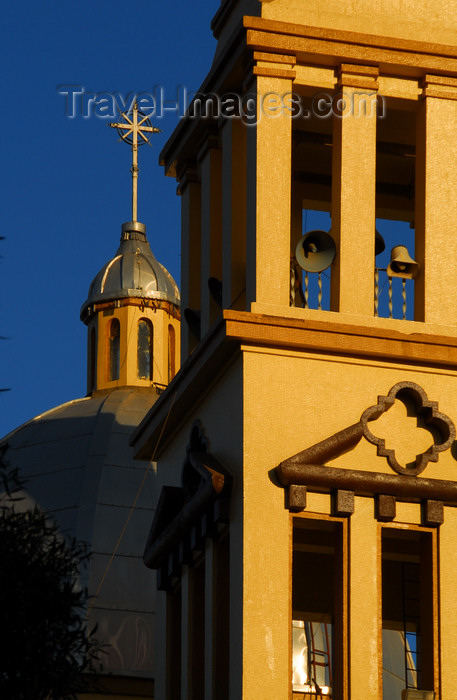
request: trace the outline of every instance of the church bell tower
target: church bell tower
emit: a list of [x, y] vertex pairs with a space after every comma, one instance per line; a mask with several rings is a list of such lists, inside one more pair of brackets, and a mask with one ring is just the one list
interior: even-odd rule
[[208, 77], [160, 156], [167, 174], [177, 178], [182, 210], [182, 360], [180, 372], [136, 430], [132, 443], [140, 459], [156, 455], [161, 493], [144, 556], [146, 565], [157, 570], [160, 629], [165, 638], [156, 686], [157, 700], [311, 700], [320, 696], [341, 700], [454, 700], [457, 695], [455, 570], [457, 566], [457, 479], [454, 423], [457, 419], [457, 197], [457, 13], [446, 0], [359, 1], [223, 0], [211, 24], [218, 44]]

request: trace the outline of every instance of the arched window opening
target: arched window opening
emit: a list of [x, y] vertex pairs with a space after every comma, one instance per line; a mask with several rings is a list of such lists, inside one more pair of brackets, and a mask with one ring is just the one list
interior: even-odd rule
[[95, 328], [92, 328], [90, 332], [89, 347], [89, 390], [95, 389], [96, 385], [96, 378], [97, 356], [96, 335]]
[[108, 377], [109, 381], [114, 381], [119, 379], [120, 363], [120, 325], [118, 319], [113, 319], [109, 327], [108, 342]]
[[152, 380], [153, 343], [153, 328], [151, 323], [144, 319], [140, 319], [138, 326], [138, 337], [137, 356], [138, 378], [141, 379]]
[[171, 323], [168, 327], [168, 383], [170, 383], [174, 377], [176, 373], [175, 360], [175, 330]]

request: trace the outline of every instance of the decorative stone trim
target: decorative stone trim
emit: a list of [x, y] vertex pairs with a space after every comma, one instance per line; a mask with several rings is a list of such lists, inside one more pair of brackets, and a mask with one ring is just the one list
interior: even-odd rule
[[294, 512], [299, 512], [306, 509], [307, 499], [306, 500], [307, 492], [307, 486], [301, 485], [291, 484], [287, 490], [287, 502], [289, 511]]
[[364, 66], [353, 64], [342, 63], [339, 67], [337, 73], [338, 80], [337, 83], [337, 89], [341, 89], [345, 87], [353, 87], [376, 92], [379, 87], [378, 81], [379, 71], [378, 67], [372, 66]]
[[383, 494], [379, 494], [376, 499], [375, 507], [375, 511], [377, 520], [384, 522], [388, 522], [394, 520], [396, 516], [396, 500], [394, 496], [387, 495]]
[[146, 567], [158, 570], [158, 590], [170, 590], [180, 573], [182, 564], [192, 565], [201, 555], [207, 537], [217, 538], [229, 519], [229, 508], [228, 499], [231, 491], [232, 477], [207, 450], [207, 442], [204, 438], [199, 425], [195, 424], [192, 429], [191, 436], [182, 470], [182, 487], [163, 486], [156, 512], [147, 542], [143, 558]]
[[439, 501], [431, 500], [427, 500], [422, 503], [422, 524], [425, 526], [436, 526], [441, 525], [444, 521], [444, 506], [443, 502]]
[[332, 504], [332, 515], [340, 517], [343, 516], [348, 516], [353, 514], [355, 506], [354, 507], [355, 499], [353, 491], [343, 490], [338, 489], [333, 493]]
[[455, 100], [457, 100], [457, 78], [452, 77], [426, 74], [422, 81], [422, 90], [423, 88], [422, 96], [423, 98], [428, 97]]
[[[378, 404], [365, 410], [360, 418], [363, 428], [363, 435], [368, 441], [377, 446], [377, 455], [386, 457], [391, 468], [399, 474], [418, 475], [425, 469], [429, 461], [438, 462], [439, 453], [450, 448], [455, 439], [456, 433], [454, 424], [449, 417], [437, 410], [438, 406], [437, 402], [428, 400], [426, 393], [420, 386], [412, 382], [400, 382], [391, 388], [387, 396], [378, 396]], [[441, 437], [441, 443], [433, 444], [425, 453], [417, 455], [414, 468], [402, 467], [397, 461], [394, 450], [386, 449], [384, 439], [374, 436], [368, 427], [368, 423], [377, 419], [393, 405], [396, 398], [400, 398], [403, 394], [414, 401], [417, 417], [423, 420], [426, 425], [436, 429]]]

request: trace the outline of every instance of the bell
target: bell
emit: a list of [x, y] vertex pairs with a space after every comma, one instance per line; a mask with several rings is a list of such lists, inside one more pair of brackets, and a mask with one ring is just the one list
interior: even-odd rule
[[305, 234], [299, 241], [296, 247], [295, 256], [298, 263], [302, 269], [308, 272], [321, 272], [326, 269], [333, 263], [336, 253], [336, 247], [332, 236], [327, 232], [320, 230], [314, 230]]
[[376, 230], [375, 233], [375, 257], [377, 256], [384, 251], [385, 247], [385, 242], [381, 234]]
[[194, 337], [199, 341], [201, 337], [201, 314], [200, 310], [194, 310], [189, 308], [185, 308], [183, 314], [185, 320], [188, 325], [190, 331]]
[[419, 272], [420, 268], [419, 264], [411, 258], [406, 247], [407, 246], [399, 245], [391, 249], [391, 261], [387, 268], [387, 275], [390, 277], [399, 277], [405, 279], [414, 279]]
[[215, 277], [210, 277], [208, 280], [208, 287], [212, 297], [219, 307], [222, 308], [223, 304], [222, 297], [222, 281]]

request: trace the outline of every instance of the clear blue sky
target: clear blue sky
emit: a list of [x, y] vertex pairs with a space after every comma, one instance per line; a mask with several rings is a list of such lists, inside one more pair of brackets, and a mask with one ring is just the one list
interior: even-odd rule
[[[121, 224], [131, 219], [130, 150], [106, 124], [112, 119], [98, 116], [67, 118], [65, 97], [56, 90], [61, 85], [81, 85], [87, 93], [118, 92], [122, 97], [131, 92], [153, 93], [155, 86], [163, 85], [166, 100], [174, 101], [178, 85], [195, 92], [209, 69], [216, 43], [210, 31], [210, 22], [219, 5], [219, 0], [156, 2], [149, 0], [130, 0], [129, 4], [118, 0], [40, 0], [36, 2], [11, 2], [2, 4], [2, 182], [2, 231], [5, 241], [0, 241], [2, 293], [0, 300], [0, 334], [9, 339], [0, 341], [0, 386], [11, 390], [0, 394], [0, 437], [39, 413], [86, 393], [86, 328], [79, 319], [80, 306], [86, 298], [91, 280], [118, 246]], [[145, 223], [153, 252], [179, 282], [180, 203], [173, 178], [165, 178], [157, 157], [179, 118], [171, 111], [155, 123], [164, 133], [151, 137], [155, 147], [140, 149], [139, 219]]]
[[[69, 118], [64, 86], [80, 86], [85, 93], [115, 93], [124, 100], [131, 93], [159, 94], [160, 85], [167, 103], [176, 101], [178, 89], [195, 92], [208, 72], [216, 45], [209, 26], [220, 0], [159, 2], [132, 0], [127, 4], [116, 0], [39, 0], [2, 4], [1, 48], [3, 52], [1, 130], [3, 188], [0, 271], [2, 283], [0, 302], [0, 335], [8, 337], [0, 342], [0, 386], [11, 390], [0, 393], [0, 437], [27, 420], [66, 401], [86, 395], [86, 329], [79, 319], [79, 308], [85, 300], [91, 280], [118, 248], [121, 224], [131, 219], [131, 151], [107, 125], [114, 117], [87, 110], [77, 95], [75, 117]], [[174, 178], [165, 178], [157, 157], [180, 117], [170, 109], [154, 122], [164, 133], [152, 136], [153, 148], [140, 148], [139, 220], [145, 223], [152, 250], [180, 284], [180, 203]], [[406, 230], [381, 221], [378, 225], [388, 244], [380, 265], [386, 267], [391, 246], [402, 242]], [[306, 231], [329, 223], [308, 219]], [[412, 255], [413, 243], [406, 241]]]

